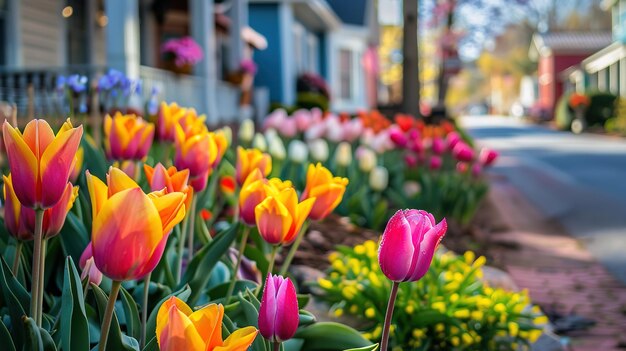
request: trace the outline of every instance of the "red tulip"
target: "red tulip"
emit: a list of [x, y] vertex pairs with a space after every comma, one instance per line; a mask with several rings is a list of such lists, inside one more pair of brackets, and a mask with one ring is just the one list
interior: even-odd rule
[[422, 278], [429, 269], [434, 254], [447, 229], [446, 219], [437, 224], [432, 214], [425, 211], [413, 209], [409, 210], [398, 210], [389, 221], [382, 236], [379, 251], [379, 262], [382, 272], [393, 282], [416, 281]]

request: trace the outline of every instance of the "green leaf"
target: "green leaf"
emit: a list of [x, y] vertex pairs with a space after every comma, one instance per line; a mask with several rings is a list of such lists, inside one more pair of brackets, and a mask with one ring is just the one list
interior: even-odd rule
[[83, 138], [81, 145], [83, 146], [84, 152], [84, 169], [88, 170], [92, 175], [96, 176], [101, 179], [105, 179], [109, 163], [108, 163], [103, 154], [100, 147], [87, 140], [87, 138]]
[[294, 338], [303, 339], [304, 343], [300, 351], [325, 351], [342, 350], [370, 346], [373, 344], [366, 339], [356, 330], [345, 325], [333, 322], [321, 322], [312, 325], [305, 328], [299, 329]]
[[43, 342], [39, 328], [33, 319], [29, 317], [23, 316], [23, 322], [24, 328], [26, 332], [25, 334], [26, 336], [24, 346], [24, 350], [35, 351], [44, 351]]
[[186, 285], [186, 286], [160, 300], [155, 306], [148, 318], [146, 329], [146, 340], [150, 340], [156, 337], [156, 320], [159, 309], [164, 302], [168, 299], [173, 296], [177, 297], [183, 301], [187, 301], [191, 293], [190, 287]]
[[[207, 293], [211, 300], [215, 300], [221, 298], [225, 298], [226, 293], [227, 293], [230, 282], [227, 282], [216, 286], [208, 291]], [[235, 284], [233, 292], [233, 297], [240, 292], [244, 292], [248, 289], [255, 289], [258, 285], [257, 283], [247, 280], [237, 280]]]
[[[114, 312], [108, 336], [106, 351], [139, 351], [139, 344], [135, 339], [122, 334], [118, 319]], [[108, 298], [104, 291], [96, 285], [92, 284], [91, 286], [95, 296], [100, 317], [101, 324], [106, 309]]]
[[71, 258], [66, 257], [65, 272], [61, 302], [61, 345], [64, 351], [79, 351], [89, 349], [89, 328], [84, 303], [84, 299], [82, 286], [79, 275]]
[[310, 325], [316, 322], [316, 317], [311, 313], [305, 310], [300, 310], [299, 313], [299, 326], [302, 327]]
[[238, 225], [234, 223], [227, 229], [219, 234], [210, 242], [194, 255], [187, 268], [182, 280], [181, 285], [188, 284], [192, 290], [188, 300], [188, 305], [194, 305], [203, 293], [206, 286], [210, 278], [210, 273], [218, 261], [227, 251], [236, 238]]
[[378, 349], [379, 345], [380, 344], [375, 344], [369, 346], [357, 348], [347, 349], [343, 351], [374, 351]]
[[133, 298], [125, 288], [121, 288], [121, 300], [125, 315], [127, 334], [138, 340], [140, 339], [141, 335], [141, 324], [137, 304]]
[[[3, 299], [2, 299], [8, 308], [11, 319], [11, 324], [14, 326], [20, 326], [23, 322], [22, 317], [26, 315], [30, 305], [30, 295], [24, 288], [15, 278], [12, 274], [11, 271], [3, 258], [0, 258], [1, 263], [0, 276], [0, 282]], [[16, 345], [23, 345], [26, 337], [24, 328], [15, 327]]]
[[156, 337], [153, 337], [146, 345], [143, 349], [142, 351], [159, 351], [158, 343]]
[[[239, 294], [238, 298], [240, 302], [240, 308], [242, 309], [244, 318], [241, 326], [253, 326], [258, 329], [258, 311], [254, 304], [244, 298], [243, 294]], [[263, 338], [259, 333], [253, 342], [252, 346], [254, 350], [265, 350], [265, 343]]]
[[12, 338], [9, 332], [1, 318], [0, 319], [0, 344], [6, 347], [5, 351], [16, 351]]
[[78, 262], [84, 250], [88, 244], [90, 239], [89, 233], [83, 222], [73, 213], [69, 211], [64, 225], [59, 235], [60, 240], [63, 250], [65, 256], [71, 256], [74, 262]]

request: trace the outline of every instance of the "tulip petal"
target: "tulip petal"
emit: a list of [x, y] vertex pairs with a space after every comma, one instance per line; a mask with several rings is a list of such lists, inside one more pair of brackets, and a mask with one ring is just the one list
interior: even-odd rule
[[294, 336], [299, 324], [299, 311], [295, 288], [291, 280], [285, 279], [279, 287], [276, 298], [276, 314], [275, 318], [276, 322], [275, 327], [275, 333], [278, 340], [288, 340]]
[[55, 135], [49, 124], [44, 119], [34, 119], [27, 124], [23, 133], [23, 140], [26, 142], [37, 159], [39, 159], [48, 145], [55, 139]]
[[379, 251], [379, 263], [382, 271], [390, 280], [398, 282], [402, 281], [408, 277], [412, 258], [415, 251], [412, 242], [411, 232], [409, 223], [405, 218], [402, 210], [398, 210], [390, 219], [383, 233]]
[[[97, 267], [109, 278], [120, 281], [138, 278], [134, 276], [145, 266], [147, 262], [152, 260], [154, 252], [160, 245], [165, 234], [162, 229], [158, 212], [151, 200], [143, 192], [140, 187], [121, 191], [115, 194], [106, 201], [95, 218], [92, 225], [92, 242], [94, 258]], [[113, 258], [110, 253], [116, 253]]]
[[116, 167], [111, 167], [107, 175], [108, 192], [108, 196], [110, 197], [117, 193], [128, 189], [139, 188], [139, 186], [130, 176], [120, 169]]
[[102, 207], [106, 201], [108, 197], [108, 190], [107, 185], [95, 176], [93, 176], [87, 169], [86, 174], [87, 183], [91, 201], [92, 211], [92, 219], [97, 217], [97, 215]]
[[257, 329], [251, 326], [249, 326], [237, 330], [227, 337], [222, 346], [219, 346], [212, 349], [214, 351], [244, 351], [248, 350], [250, 346], [254, 341], [258, 333]]
[[40, 187], [38, 164], [38, 160], [30, 148], [23, 139], [21, 133], [15, 128], [5, 121], [3, 125], [3, 135], [10, 168], [13, 179], [13, 185], [16, 194], [21, 204], [28, 207], [36, 207], [38, 200], [37, 192]]
[[224, 307], [220, 304], [211, 304], [192, 313], [189, 317], [201, 337], [207, 344], [207, 350], [213, 350], [214, 347], [222, 345], [222, 321], [224, 313]]
[[298, 234], [301, 229], [304, 222], [307, 218], [316, 200], [315, 198], [310, 198], [303, 201], [296, 206], [295, 215], [294, 221], [292, 225], [292, 229], [289, 233], [284, 239], [285, 244], [290, 244], [296, 238]]
[[425, 234], [423, 239], [420, 243], [418, 252], [418, 256], [415, 269], [411, 274], [410, 280], [415, 281], [421, 279], [426, 273], [430, 267], [434, 254], [438, 246], [447, 230], [447, 223], [444, 218], [440, 223], [433, 227]]
[[172, 306], [176, 306], [178, 309], [180, 311], [186, 315], [190, 315], [194, 312], [192, 310], [186, 303], [175, 296], [169, 297], [169, 299], [162, 303], [157, 313], [156, 324], [156, 332], [157, 342], [160, 346], [160, 336], [167, 323], [169, 316], [169, 312]]
[[168, 321], [160, 333], [160, 339], [159, 346], [161, 351], [206, 351], [205, 343], [202, 339], [187, 315], [180, 311], [176, 306], [172, 306], [169, 311]]
[[276, 288], [273, 277], [269, 273], [266, 280], [261, 303], [260, 303], [258, 322], [259, 330], [264, 338], [268, 340], [272, 340], [275, 334], [275, 320], [277, 305], [278, 303], [276, 297]]
[[181, 192], [174, 192], [162, 195], [157, 192], [153, 192], [148, 195], [154, 204], [159, 214], [164, 234], [165, 233], [169, 233], [170, 230], [184, 218], [185, 214], [184, 199], [185, 201], [185, 194]]
[[256, 221], [259, 232], [265, 240], [267, 242], [274, 245], [282, 243], [286, 234], [288, 234], [293, 222], [293, 220], [287, 208], [282, 203], [270, 195], [255, 208], [255, 213]]
[[46, 149], [41, 157], [40, 170], [40, 178], [45, 184], [46, 189], [42, 193], [42, 206], [46, 208], [51, 206], [58, 202], [69, 178], [71, 166], [74, 160], [83, 132], [82, 125], [71, 130], [59, 133]]

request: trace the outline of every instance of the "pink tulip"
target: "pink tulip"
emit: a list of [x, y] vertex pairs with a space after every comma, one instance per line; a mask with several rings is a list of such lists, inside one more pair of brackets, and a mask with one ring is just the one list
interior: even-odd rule
[[96, 285], [100, 285], [103, 275], [101, 271], [97, 268], [94, 261], [92, 247], [90, 242], [79, 259], [79, 266], [82, 270], [81, 277], [81, 281], [88, 277], [88, 282]]
[[414, 141], [418, 141], [422, 138], [421, 137], [420, 131], [414, 128], [408, 131], [408, 137], [409, 139]]
[[445, 219], [437, 224], [433, 215], [425, 211], [412, 209], [397, 211], [390, 219], [382, 236], [379, 251], [379, 262], [382, 272], [391, 280], [395, 282], [416, 281], [422, 278], [429, 269], [434, 254], [447, 229], [447, 223]]
[[451, 132], [447, 135], [446, 140], [449, 150], [452, 150], [460, 140], [461, 141], [463, 140], [457, 132]]
[[500, 155], [496, 151], [491, 149], [483, 148], [480, 153], [479, 156], [479, 161], [482, 166], [487, 167], [493, 164], [498, 157]]
[[285, 110], [283, 109], [279, 109], [275, 110], [267, 116], [266, 116], [265, 120], [263, 124], [263, 128], [266, 129], [270, 128], [277, 129], [282, 125], [285, 119], [287, 119], [287, 114]]
[[342, 124], [343, 140], [345, 141], [352, 142], [356, 140], [361, 134], [363, 130], [363, 126], [362, 122], [358, 117], [347, 122]]
[[413, 154], [411, 153], [407, 153], [404, 157], [405, 164], [410, 168], [417, 166], [418, 162], [418, 161], [417, 157]]
[[442, 166], [442, 160], [440, 156], [434, 155], [430, 157], [429, 168], [432, 170], [437, 170], [441, 168]]
[[292, 282], [287, 278], [281, 276], [269, 274], [267, 278], [259, 311], [259, 317], [258, 322], [259, 330], [265, 339], [275, 342], [281, 342], [289, 339], [293, 337], [298, 327], [299, 321], [299, 309], [296, 295], [296, 291]]
[[302, 132], [306, 131], [311, 124], [312, 120], [311, 112], [307, 110], [303, 109], [302, 109], [295, 111], [292, 116], [292, 117], [295, 121], [298, 131]]
[[404, 132], [401, 129], [397, 128], [390, 128], [389, 131], [389, 136], [392, 142], [397, 146], [403, 148], [407, 145], [408, 141], [408, 139]]
[[465, 143], [461, 141], [456, 144], [452, 150], [452, 153], [454, 157], [457, 161], [468, 162], [472, 161], [474, 157], [474, 151], [470, 146]]
[[283, 136], [288, 138], [292, 138], [295, 137], [298, 132], [298, 131], [295, 119], [291, 118], [287, 118], [282, 121], [281, 125], [277, 127], [278, 132]]
[[431, 149], [434, 154], [441, 155], [445, 150], [445, 142], [442, 138], [438, 137], [434, 137], [431, 142]]

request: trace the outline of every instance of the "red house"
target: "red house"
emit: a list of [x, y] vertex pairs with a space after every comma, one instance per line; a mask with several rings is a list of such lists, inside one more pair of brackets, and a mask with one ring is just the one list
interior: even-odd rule
[[582, 60], [612, 42], [611, 32], [552, 32], [550, 33], [534, 34], [532, 40], [529, 52], [529, 58], [537, 63], [537, 89], [538, 93], [536, 107], [541, 113], [541, 117], [549, 119], [553, 117], [556, 104], [563, 92], [563, 83], [559, 78], [561, 73], [568, 68], [580, 64]]

